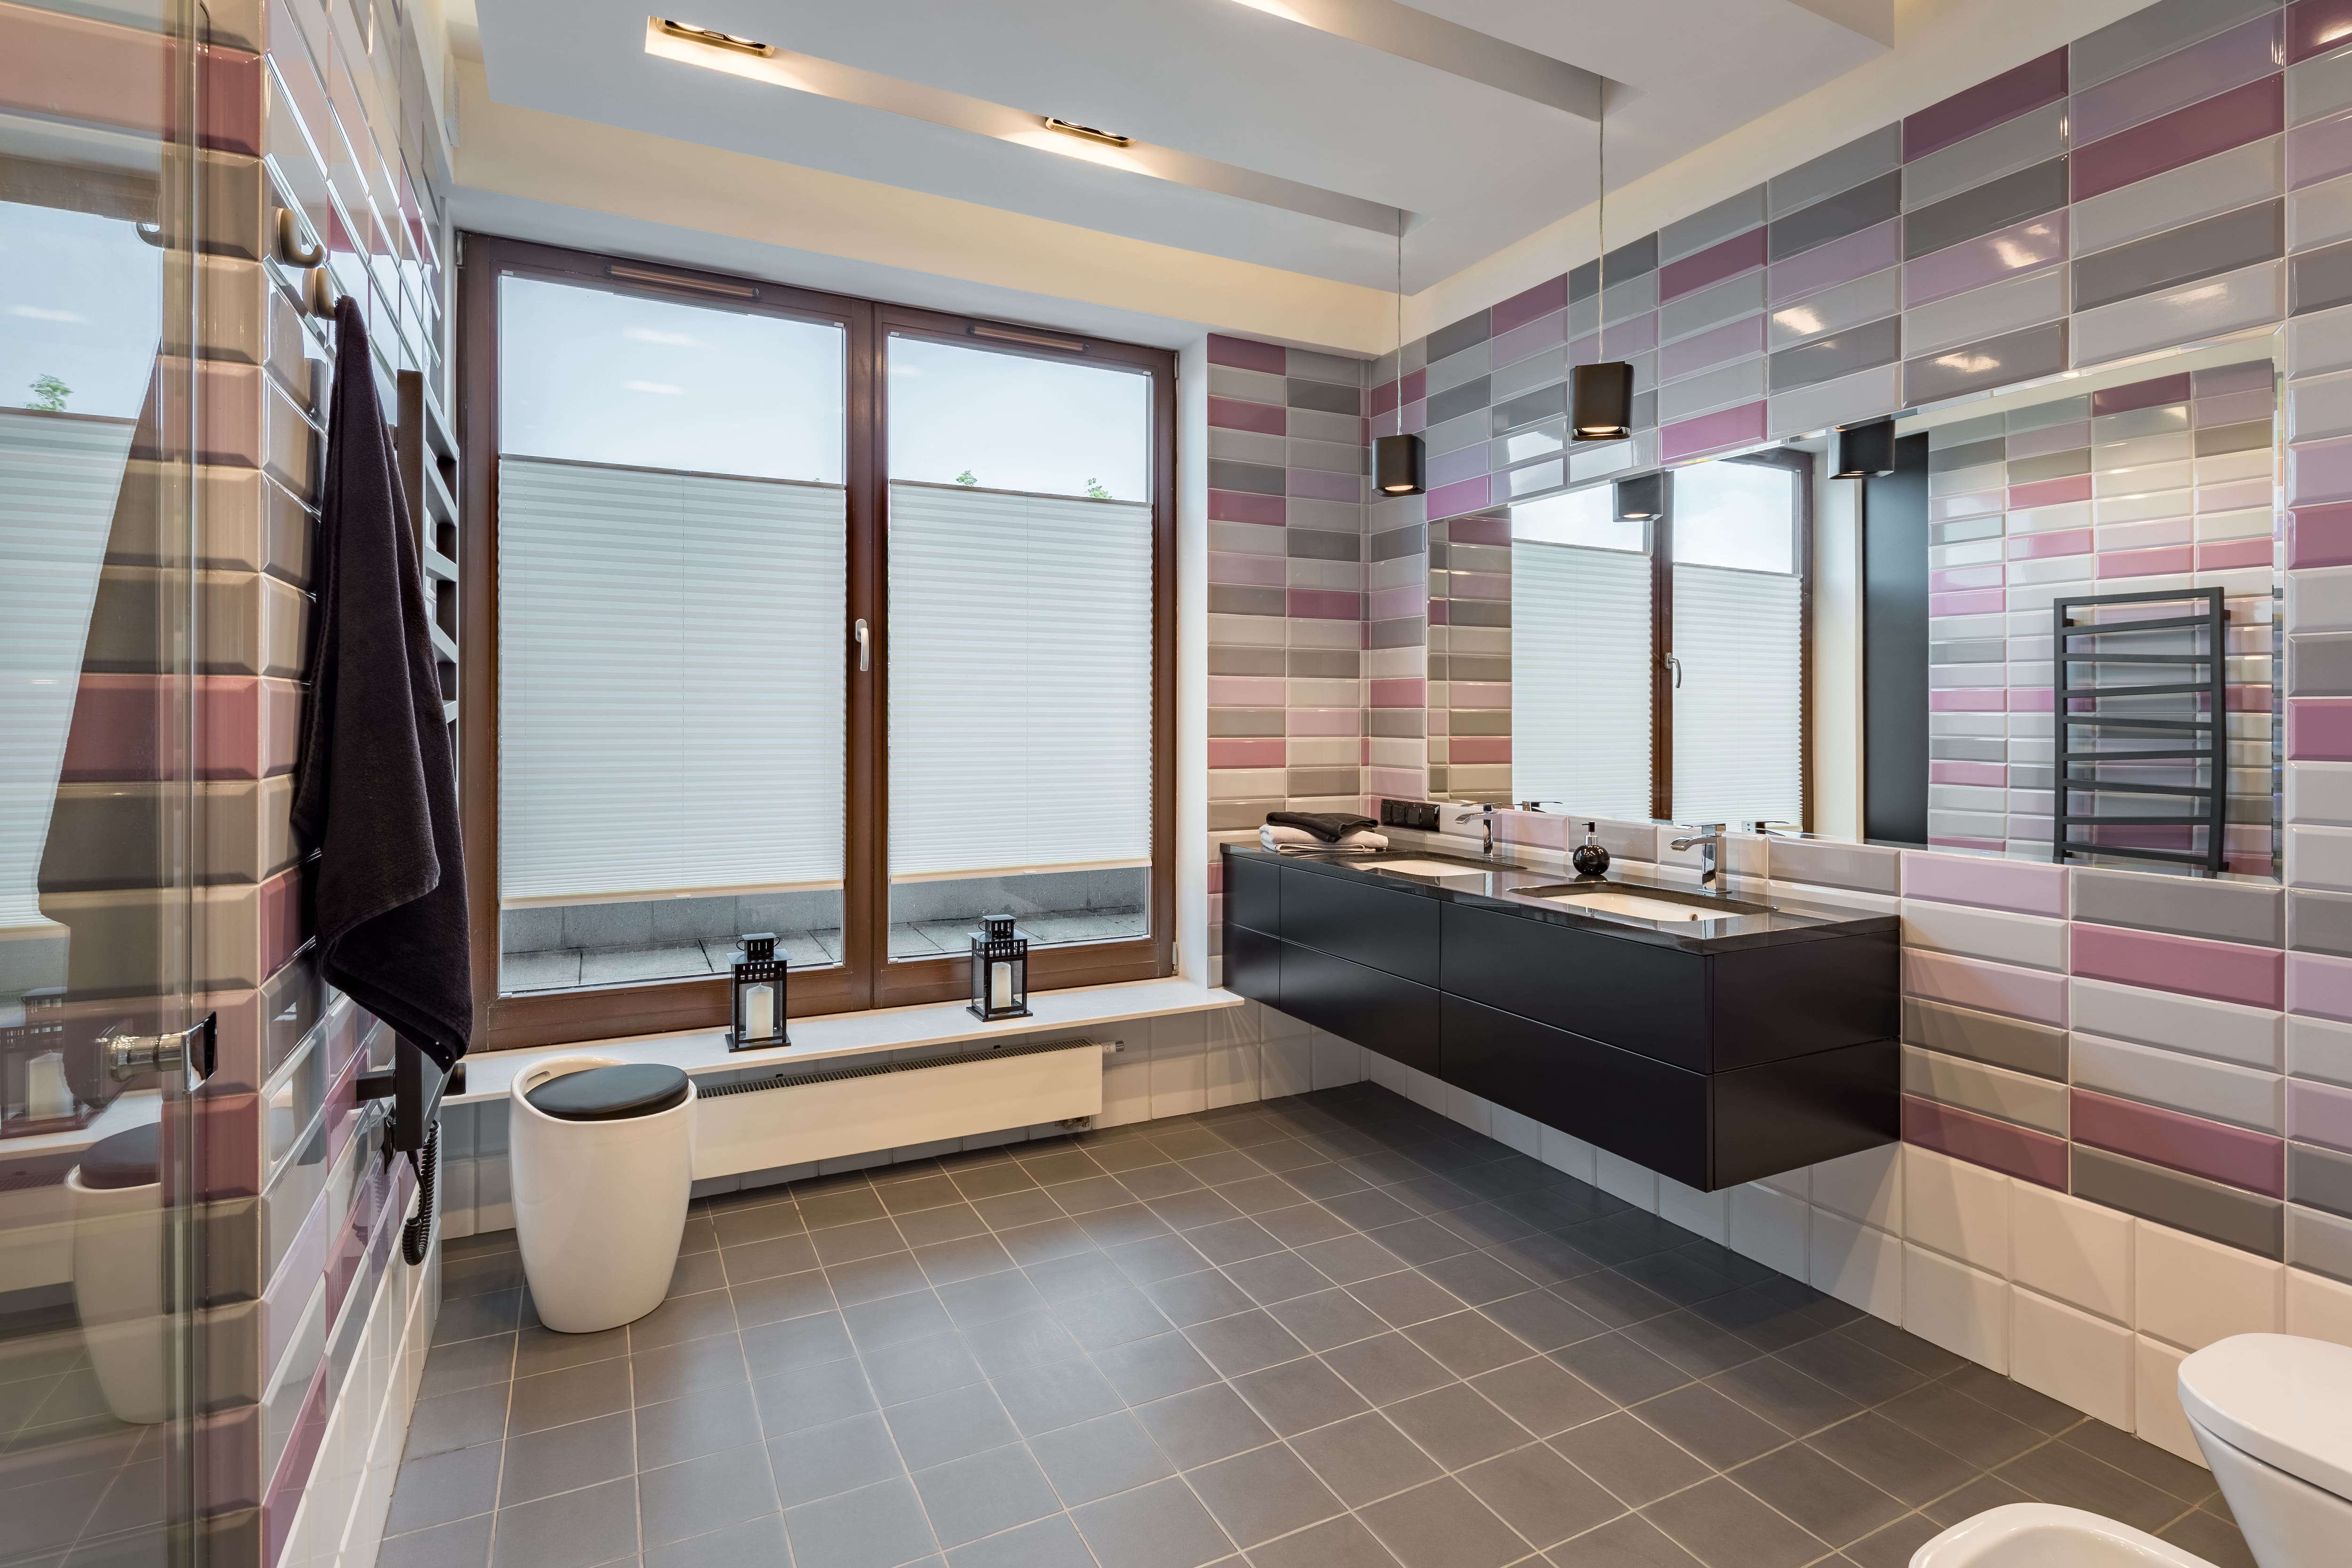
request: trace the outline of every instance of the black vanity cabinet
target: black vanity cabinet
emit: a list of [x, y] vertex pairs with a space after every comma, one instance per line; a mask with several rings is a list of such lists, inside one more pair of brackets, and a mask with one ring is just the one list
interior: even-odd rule
[[[1225, 987], [1703, 1191], [1721, 1188], [1895, 1141], [1899, 1134], [1897, 936], [1893, 917], [1782, 919], [1769, 931], [1699, 938], [1561, 912], [1531, 900], [1403, 881], [1348, 866], [1228, 846], [1223, 863]], [[1495, 883], [1546, 879], [1528, 872]]]

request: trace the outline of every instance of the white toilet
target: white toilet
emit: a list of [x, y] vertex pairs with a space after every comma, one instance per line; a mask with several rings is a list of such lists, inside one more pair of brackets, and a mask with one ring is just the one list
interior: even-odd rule
[[93, 1370], [109, 1408], [122, 1422], [153, 1425], [165, 1419], [170, 1324], [165, 1313], [160, 1123], [148, 1123], [100, 1140], [86, 1149], [65, 1182], [72, 1224], [72, 1270], [77, 1314]]
[[[2352, 1562], [2352, 1348], [2287, 1335], [2251, 1333], [2221, 1341], [2186, 1358], [2179, 1373], [2179, 1395], [2198, 1443], [2260, 1568], [2340, 1568]], [[2139, 1531], [2075, 1509], [2021, 1503], [1986, 1511], [1942, 1532], [1914, 1553], [1911, 1568], [2213, 1568], [2210, 1563]]]
[[558, 1331], [584, 1334], [617, 1327], [652, 1311], [667, 1295], [681, 1241], [692, 1180], [693, 1085], [677, 1068], [581, 1056], [541, 1061], [518, 1074], [510, 1091], [510, 1163], [516, 1231], [533, 1303], [542, 1324]]

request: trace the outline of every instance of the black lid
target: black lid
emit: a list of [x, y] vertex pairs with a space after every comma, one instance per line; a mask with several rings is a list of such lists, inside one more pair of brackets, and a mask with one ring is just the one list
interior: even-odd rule
[[688, 1099], [688, 1076], [677, 1067], [647, 1063], [595, 1067], [553, 1079], [527, 1092], [525, 1099], [534, 1109], [555, 1119], [578, 1121], [596, 1121], [651, 1115], [672, 1109]]
[[92, 1190], [116, 1190], [152, 1184], [160, 1180], [160, 1122], [146, 1124], [108, 1136], [90, 1145], [82, 1155], [79, 1166], [80, 1185]]

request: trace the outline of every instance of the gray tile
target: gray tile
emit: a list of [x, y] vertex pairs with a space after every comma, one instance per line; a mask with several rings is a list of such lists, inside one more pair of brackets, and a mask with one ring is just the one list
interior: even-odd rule
[[2073, 1192], [2078, 1196], [2274, 1259], [2284, 1256], [2283, 1205], [2274, 1200], [2077, 1144], [2070, 1152]]
[[1621, 1331], [1574, 1343], [1551, 1352], [1554, 1361], [1606, 1395], [1624, 1405], [1649, 1398], [1692, 1381], [1690, 1374], [1626, 1337]]
[[1490, 336], [1490, 315], [1486, 310], [1482, 310], [1430, 332], [1427, 341], [1427, 363], [1435, 363], [1475, 344], [1487, 341]]
[[741, 1352], [751, 1376], [757, 1380], [824, 1363], [851, 1360], [856, 1352], [841, 1314], [829, 1312], [803, 1316], [746, 1329], [741, 1334]]
[[758, 1380], [751, 1385], [765, 1432], [771, 1436], [833, 1422], [875, 1408], [877, 1403], [861, 1367], [853, 1361], [823, 1363]]
[[1083, 1347], [1053, 1312], [1041, 1307], [1035, 1310], [973, 1325], [962, 1335], [982, 1369], [992, 1378], [1029, 1367], [1080, 1355]]
[[1771, 179], [1767, 185], [1769, 214], [1777, 218], [1900, 166], [1902, 160], [1900, 125], [1889, 124]]
[[740, 1338], [723, 1336], [663, 1347], [627, 1358], [625, 1364], [635, 1401], [647, 1404], [659, 1403], [699, 1390], [732, 1384], [749, 1384], [750, 1374]]
[[1232, 1379], [1307, 1355], [1307, 1349], [1277, 1321], [1262, 1310], [1253, 1309], [1189, 1327], [1186, 1337], [1222, 1377]]
[[1171, 1326], [1146, 1295], [1129, 1286], [1059, 1303], [1054, 1310], [1082, 1348], [1093, 1352], [1103, 1352], [1129, 1342], [1165, 1334]]
[[845, 1309], [840, 1317], [857, 1352], [868, 1355], [882, 1348], [949, 1331], [953, 1326], [946, 1310], [933, 1291], [918, 1291], [864, 1303]]
[[1821, 1557], [1824, 1543], [1719, 1476], [1651, 1505], [1643, 1510], [1643, 1517], [1712, 1568], [1795, 1568]]
[[1904, 213], [1904, 255], [1907, 261], [2066, 206], [2069, 195], [2067, 160], [2061, 154]]
[[505, 1382], [514, 1374], [517, 1337], [505, 1335], [432, 1347], [419, 1387], [419, 1397], [429, 1397]]
[[1289, 1445], [1349, 1507], [1359, 1507], [1420, 1485], [1441, 1472], [1437, 1464], [1381, 1414], [1370, 1412], [1292, 1437]]
[[951, 1331], [871, 1352], [861, 1360], [877, 1400], [884, 1405], [900, 1404], [983, 1381], [982, 1370], [962, 1336]]
[[1490, 377], [1482, 375], [1429, 397], [1425, 404], [1427, 422], [1433, 426], [1470, 412], [1486, 408], [1491, 395]]
[[949, 1568], [1097, 1568], [1096, 1561], [1066, 1515], [1057, 1514], [949, 1552]]
[[2070, 47], [2069, 84], [2077, 93], [2164, 57], [2247, 19], [2276, 9], [2276, 0], [2162, 0], [2077, 39]]
[[400, 1468], [391, 1507], [383, 1528], [387, 1534], [405, 1533], [491, 1510], [497, 1502], [500, 1450], [497, 1445], [484, 1445], [404, 1461]]
[[1707, 1378], [1707, 1385], [1751, 1412], [1765, 1418], [1790, 1436], [1802, 1436], [1858, 1413], [1861, 1407], [1856, 1402], [1776, 1357], [1766, 1357]]
[[1186, 1328], [1251, 1310], [1255, 1307], [1251, 1298], [1222, 1272], [1205, 1269], [1160, 1281], [1145, 1289], [1143, 1293], [1176, 1327]]
[[2074, 262], [2074, 309], [2087, 310], [2273, 259], [2284, 254], [2284, 203], [2275, 199], [2223, 214], [2081, 258]]
[[505, 1432], [510, 1390], [504, 1384], [490, 1385], [417, 1402], [413, 1409], [404, 1457], [416, 1458], [499, 1439]]
[[634, 1472], [636, 1467], [631, 1416], [624, 1412], [509, 1439], [498, 1493], [501, 1506], [509, 1506], [607, 1481]]
[[1342, 1503], [1292, 1451], [1276, 1445], [1188, 1471], [1187, 1481], [1234, 1543], [1247, 1548], [1344, 1512]]
[[1217, 1381], [1217, 1373], [1181, 1334], [1172, 1331], [1117, 1345], [1093, 1352], [1097, 1367], [1129, 1405], [1139, 1405]]
[[376, 1558], [382, 1568], [486, 1568], [494, 1516], [487, 1512], [476, 1516], [402, 1535], [390, 1536], [383, 1541]]
[[636, 1541], [638, 1530], [636, 1482], [632, 1477], [498, 1511], [490, 1568], [590, 1568], [614, 1559], [615, 1543]]
[[[1907, 1043], [2062, 1082], [2067, 1079], [2067, 1034], [2062, 1029], [1918, 997], [1904, 997], [1902, 1038]], [[2140, 882], [2170, 882], [2140, 875], [2131, 879]]]
[[2183, 1510], [2181, 1501], [2161, 1489], [2108, 1465], [2073, 1445], [2054, 1440], [1992, 1473], [2039, 1500], [2088, 1510], [2144, 1530], [2156, 1530]]
[[1927, 1384], [1878, 1407], [1879, 1414], [1983, 1469], [1991, 1469], [2042, 1444], [2045, 1434], [1970, 1397], [1943, 1382]]
[[2067, 104], [2062, 100], [2008, 121], [1904, 165], [1906, 210], [1926, 206], [2006, 174], [2063, 155], [2066, 150]]
[[1029, 1452], [1017, 1443], [915, 1472], [912, 1479], [940, 1546], [950, 1549], [1062, 1512], [1061, 1506]]
[[1321, 1360], [1373, 1405], [1386, 1405], [1454, 1383], [1457, 1375], [1402, 1333], [1391, 1331], [1321, 1352]]
[[1803, 1445], [1790, 1445], [1730, 1471], [1732, 1480], [1808, 1531], [1833, 1546], [1844, 1546], [1879, 1531], [1906, 1513], [1906, 1505]]
[[1296, 1252], [1280, 1252], [1229, 1266], [1222, 1271], [1260, 1304], [1268, 1306], [1330, 1288], [1333, 1281]]
[[1387, 1331], [1388, 1325], [1373, 1312], [1342, 1289], [1334, 1288], [1277, 1303], [1266, 1310], [1311, 1350], [1325, 1351]]
[[1193, 1390], [1135, 1406], [1134, 1414], [1166, 1455], [1180, 1468], [1188, 1468], [1275, 1441], [1276, 1433], [1233, 1388], [1220, 1381]]
[[1548, 1359], [1535, 1358], [1469, 1379], [1469, 1384], [1537, 1436], [1549, 1436], [1610, 1414], [1617, 1407], [1613, 1402]]
[[1773, 219], [1769, 230], [1769, 255], [1776, 262], [1895, 217], [1900, 208], [1902, 178], [1899, 171], [1892, 170]]
[[519, 1286], [493, 1291], [445, 1299], [436, 1323], [433, 1342], [436, 1346], [513, 1332], [517, 1328], [524, 1291]]
[[909, 1469], [921, 1469], [1017, 1440], [1018, 1436], [992, 1391], [983, 1383], [891, 1407], [883, 1412]]
[[637, 1479], [644, 1544], [650, 1546], [680, 1540], [776, 1510], [779, 1506], [766, 1449], [751, 1445], [639, 1473]]
[[1403, 1271], [1360, 1281], [1348, 1288], [1349, 1294], [1392, 1326], [1403, 1328], [1460, 1310], [1463, 1302], [1416, 1271]]
[[782, 1563], [790, 1561], [782, 1515], [767, 1514], [680, 1541], [647, 1549], [643, 1555], [644, 1568], [740, 1568], [743, 1563]]
[[1585, 1531], [1624, 1511], [1621, 1502], [1544, 1445], [1529, 1445], [1462, 1471], [1457, 1479], [1503, 1521], [1538, 1548], [1548, 1547]]
[[2219, 1498], [2213, 1473], [2204, 1467], [2158, 1448], [2151, 1444], [2100, 1422], [2076, 1422], [2064, 1433], [2062, 1440], [2187, 1502], [2213, 1505]]
[[2294, 1203], [2352, 1216], [2352, 1157], [2314, 1145], [2292, 1142], [2287, 1145], [2287, 1192]]
[[1278, 1435], [1290, 1436], [1337, 1421], [1368, 1408], [1366, 1403], [1321, 1361], [1307, 1357], [1233, 1380], [1233, 1386]]
[[1455, 1479], [1442, 1477], [1417, 1489], [1360, 1509], [1357, 1516], [1406, 1568], [1496, 1568], [1522, 1558], [1528, 1550], [1525, 1542]]
[[1527, 1358], [1527, 1346], [1477, 1311], [1464, 1311], [1423, 1321], [1402, 1330], [1406, 1337], [1459, 1377], [1471, 1377]]
[[920, 1500], [911, 1483], [902, 1478], [788, 1510], [783, 1516], [792, 1552], [792, 1568], [894, 1568], [930, 1556], [937, 1545]]
[[1897, 1499], [1915, 1506], [1947, 1494], [1979, 1473], [1958, 1457], [1910, 1433], [1879, 1415], [1867, 1413], [1813, 1435], [1808, 1445]]
[[1467, 1384], [1455, 1384], [1391, 1405], [1383, 1412], [1402, 1431], [1448, 1469], [1459, 1469], [1526, 1444], [1530, 1435]]
[[2072, 879], [2074, 918], [2095, 923], [2126, 926], [2261, 946], [2282, 944], [2282, 892], [2278, 888], [2245, 883], [2197, 880], [2079, 868]]
[[1706, 1465], [1630, 1415], [1621, 1412], [1574, 1428], [1551, 1439], [1552, 1447], [1631, 1507], [1640, 1507], [1705, 1479], [1710, 1473]]
[[1394, 1557], [1352, 1516], [1342, 1516], [1257, 1547], [1247, 1553], [1251, 1568], [1393, 1568]]
[[1765, 187], [1759, 184], [1686, 217], [1663, 226], [1658, 232], [1658, 255], [1663, 263], [1696, 253], [1761, 225], [1766, 219]]
[[763, 1433], [749, 1384], [727, 1384], [661, 1403], [638, 1405], [635, 1412], [636, 1466], [650, 1468], [762, 1440]]
[[1174, 1474], [1172, 1465], [1132, 1414], [1121, 1411], [1032, 1437], [1028, 1445], [1066, 1507], [1074, 1508]]
[[901, 1476], [905, 1468], [886, 1424], [877, 1413], [867, 1414], [777, 1437], [767, 1443], [770, 1466], [780, 1501], [787, 1509]]
[[728, 1292], [711, 1291], [697, 1295], [671, 1298], [628, 1326], [632, 1353], [668, 1344], [735, 1332], [738, 1326]]
[[1232, 1554], [1234, 1545], [1181, 1479], [1171, 1479], [1102, 1500], [1073, 1511], [1071, 1517], [1098, 1562], [1118, 1563], [1121, 1568], [1195, 1568]]
[[1908, 359], [1905, 367], [1905, 396], [1911, 404], [1923, 404], [2058, 373], [2067, 367], [2068, 323], [2063, 321], [1984, 340], [1951, 351]]
[[1546, 1559], [1556, 1568], [1700, 1568], [1698, 1561], [1637, 1514], [1627, 1514], [1570, 1541]]
[[1089, 1359], [1079, 1357], [1022, 1369], [992, 1380], [998, 1396], [1021, 1434], [1030, 1437], [1122, 1408], [1122, 1401]]

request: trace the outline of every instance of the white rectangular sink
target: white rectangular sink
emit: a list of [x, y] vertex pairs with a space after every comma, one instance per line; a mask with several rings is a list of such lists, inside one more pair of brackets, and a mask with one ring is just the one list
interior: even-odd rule
[[1628, 893], [1605, 891], [1588, 894], [1559, 896], [1558, 901], [1602, 912], [1662, 922], [1706, 922], [1728, 917], [1726, 912], [1699, 908], [1675, 901]]
[[1366, 868], [1410, 876], [1437, 878], [1484, 875], [1480, 868], [1429, 860], [1401, 860], [1369, 863]]

